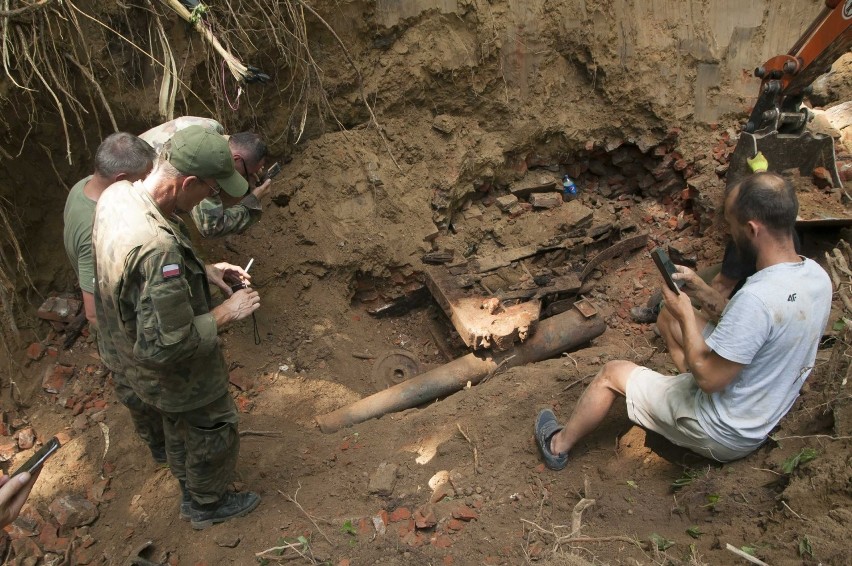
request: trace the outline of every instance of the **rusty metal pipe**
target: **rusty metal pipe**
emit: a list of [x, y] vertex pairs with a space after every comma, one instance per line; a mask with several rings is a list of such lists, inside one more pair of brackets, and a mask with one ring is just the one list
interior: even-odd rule
[[393, 412], [407, 409], [455, 392], [465, 387], [468, 381], [475, 385], [500, 366], [511, 367], [543, 360], [585, 343], [602, 334], [607, 327], [601, 317], [584, 318], [577, 310], [571, 310], [540, 322], [532, 336], [525, 342], [508, 351], [497, 354], [493, 357], [482, 358], [472, 353], [394, 386], [329, 413], [317, 416], [316, 420], [323, 433], [331, 433], [352, 425]]

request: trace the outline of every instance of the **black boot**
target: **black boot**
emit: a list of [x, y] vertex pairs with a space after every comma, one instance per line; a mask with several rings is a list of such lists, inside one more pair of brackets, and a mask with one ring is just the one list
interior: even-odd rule
[[260, 496], [252, 492], [227, 492], [219, 501], [208, 505], [201, 505], [193, 500], [191, 504], [191, 525], [193, 529], [200, 530], [233, 518], [244, 516], [256, 508], [260, 501]]
[[152, 456], [156, 464], [162, 466], [168, 464], [166, 452], [164, 446], [155, 448], [149, 446]]
[[186, 487], [185, 482], [179, 480], [181, 492], [181, 499], [179, 516], [181, 521], [191, 521], [191, 506], [192, 500], [191, 495]]

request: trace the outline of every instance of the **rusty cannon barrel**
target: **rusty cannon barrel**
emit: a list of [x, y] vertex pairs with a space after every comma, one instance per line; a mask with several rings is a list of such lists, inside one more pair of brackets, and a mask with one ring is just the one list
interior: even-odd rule
[[541, 321], [532, 336], [523, 343], [510, 350], [488, 357], [481, 357], [472, 353], [394, 386], [329, 413], [317, 416], [316, 420], [323, 433], [331, 433], [352, 425], [393, 412], [404, 410], [453, 393], [465, 387], [467, 383], [476, 384], [500, 366], [513, 367], [550, 358], [589, 341], [605, 332], [606, 325], [600, 316], [585, 317], [574, 308], [566, 312]]

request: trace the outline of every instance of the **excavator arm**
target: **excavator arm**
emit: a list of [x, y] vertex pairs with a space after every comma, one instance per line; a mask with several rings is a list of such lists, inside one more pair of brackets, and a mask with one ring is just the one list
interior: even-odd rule
[[737, 147], [731, 156], [727, 180], [728, 184], [736, 183], [750, 172], [745, 161], [760, 151], [768, 158], [772, 170], [780, 171], [797, 167], [804, 176], [810, 174], [815, 167], [824, 166], [831, 174], [835, 187], [841, 187], [835, 161], [833, 142], [830, 137], [806, 131], [805, 127], [812, 118], [812, 113], [802, 105], [802, 100], [810, 91], [809, 87], [818, 76], [828, 71], [832, 63], [852, 47], [852, 0], [826, 0], [825, 7], [787, 54], [773, 56], [754, 71], [755, 76], [762, 79], [760, 93], [748, 120], [743, 127]]

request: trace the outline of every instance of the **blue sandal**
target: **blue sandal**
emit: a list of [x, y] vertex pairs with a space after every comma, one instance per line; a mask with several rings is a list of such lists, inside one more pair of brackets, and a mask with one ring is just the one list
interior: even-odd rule
[[568, 453], [552, 454], [550, 447], [550, 442], [553, 436], [565, 428], [559, 425], [555, 415], [550, 409], [544, 409], [538, 414], [535, 425], [535, 436], [538, 447], [545, 464], [549, 469], [558, 471], [563, 469], [567, 466], [568, 460]]

